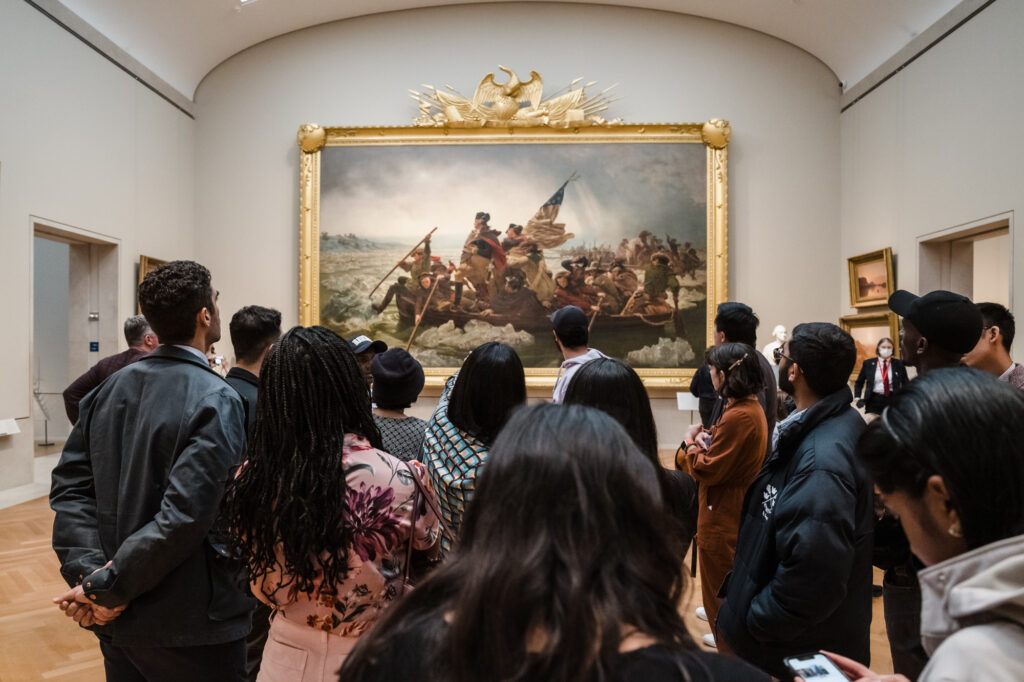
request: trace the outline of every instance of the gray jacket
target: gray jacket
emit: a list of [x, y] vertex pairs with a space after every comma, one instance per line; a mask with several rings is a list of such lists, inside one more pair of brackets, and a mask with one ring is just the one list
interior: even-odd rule
[[163, 345], [143, 359], [115, 373], [82, 401], [80, 415], [54, 471], [50, 500], [54, 512], [53, 545], [68, 585], [82, 584], [87, 595], [101, 606], [129, 605], [123, 614], [106, 626], [95, 628], [97, 636], [118, 646], [174, 647], [224, 643], [238, 639], [248, 633], [251, 599], [238, 589], [244, 579], [236, 562], [224, 559], [224, 550], [211, 536], [225, 488], [240, 460], [245, 444], [244, 412], [240, 396], [202, 360], [186, 350]]
[[931, 659], [917, 682], [963, 682], [969, 680], [983, 680], [987, 682], [1019, 682], [1024, 679], [1024, 534], [990, 544], [922, 570], [918, 575], [922, 591], [922, 642]]

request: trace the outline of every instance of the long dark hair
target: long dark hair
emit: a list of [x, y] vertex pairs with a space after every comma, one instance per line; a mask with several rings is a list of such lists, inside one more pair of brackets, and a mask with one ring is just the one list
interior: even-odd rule
[[224, 514], [232, 542], [248, 563], [251, 576], [262, 576], [278, 568], [299, 591], [311, 592], [320, 569], [324, 586], [339, 584], [347, 572], [347, 549], [351, 542], [351, 529], [346, 520], [347, 489], [342, 454], [345, 433], [366, 437], [374, 447], [381, 448], [381, 437], [373, 419], [363, 376], [348, 344], [328, 328], [318, 327], [293, 327], [273, 347], [262, 365], [255, 419], [247, 449], [247, 460], [227, 490]]
[[695, 647], [677, 610], [684, 586], [677, 545], [666, 528], [655, 469], [616, 421], [598, 410], [581, 406], [544, 404], [518, 410], [495, 442], [465, 516], [459, 548], [450, 560], [387, 614], [368, 636], [364, 636], [342, 670], [341, 679], [361, 679], [410, 632], [425, 631], [427, 641], [419, 642], [420, 669], [435, 672], [431, 679], [459, 682], [483, 680], [524, 681], [610, 680], [625, 629], [633, 628], [681, 654]]
[[962, 523], [964, 540], [971, 550], [998, 540], [1024, 533], [1024, 461], [1020, 454], [1020, 445], [1024, 440], [1024, 394], [1019, 390], [980, 371], [966, 368], [933, 370], [910, 383], [897, 394], [881, 418], [872, 422], [859, 439], [856, 452], [882, 493], [903, 492], [916, 499], [923, 495], [929, 476], [941, 476], [951, 497], [951, 501]]
[[465, 360], [451, 393], [447, 414], [451, 422], [487, 445], [491, 445], [513, 410], [526, 401], [525, 374], [521, 360], [512, 347], [501, 342], [488, 342], [474, 349]]
[[576, 370], [566, 390], [563, 403], [583, 405], [599, 409], [615, 418], [625, 429], [639, 449], [654, 462], [658, 463], [657, 433], [649, 398], [642, 381], [634, 370], [622, 361], [611, 358], [599, 358], [585, 363]]
[[764, 387], [765, 382], [757, 352], [753, 347], [744, 343], [724, 343], [708, 348], [705, 355], [707, 363], [724, 374], [724, 380], [718, 392], [725, 398], [741, 398], [760, 392]]

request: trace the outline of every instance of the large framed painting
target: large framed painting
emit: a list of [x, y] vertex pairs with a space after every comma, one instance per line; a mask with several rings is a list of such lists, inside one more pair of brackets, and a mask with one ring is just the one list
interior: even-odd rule
[[408, 349], [425, 367], [429, 386], [440, 386], [476, 345], [495, 340], [511, 344], [523, 360], [530, 388], [552, 387], [562, 358], [554, 342], [549, 316], [558, 307], [575, 304], [587, 311], [592, 346], [633, 366], [653, 393], [663, 395], [686, 388], [711, 339], [714, 310], [727, 297], [727, 122], [716, 120], [701, 124], [483, 127], [469, 128], [436, 127], [324, 128], [311, 123], [300, 128], [300, 320], [303, 325], [321, 324], [348, 338], [360, 334]]
[[848, 263], [851, 306], [857, 308], [882, 305], [886, 305], [889, 297], [895, 290], [892, 249], [888, 247], [881, 250], [849, 258]]
[[855, 381], [865, 360], [876, 357], [876, 347], [883, 338], [888, 338], [893, 342], [894, 350], [894, 357], [899, 357], [899, 335], [898, 316], [890, 311], [884, 311], [845, 316], [840, 318], [839, 326], [853, 337], [857, 351], [857, 360], [851, 376], [851, 381]]

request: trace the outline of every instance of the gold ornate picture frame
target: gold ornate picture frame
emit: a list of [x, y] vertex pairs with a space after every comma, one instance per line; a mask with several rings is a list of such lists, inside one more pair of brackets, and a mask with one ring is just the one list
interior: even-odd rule
[[891, 247], [849, 258], [848, 264], [851, 307], [860, 308], [887, 304], [889, 298], [895, 290], [895, 284], [892, 253]]
[[[140, 285], [147, 274], [153, 271], [162, 265], [166, 264], [167, 260], [158, 259], [144, 255], [140, 255], [138, 270], [138, 277], [137, 284]], [[141, 314], [141, 308], [137, 302], [137, 314]]]
[[899, 357], [899, 323], [898, 316], [890, 311], [881, 311], [844, 316], [839, 319], [839, 326], [853, 336], [857, 350], [857, 359], [851, 377], [851, 381], [855, 381], [865, 360], [876, 357], [875, 350], [879, 341], [884, 338], [888, 338], [893, 342], [894, 350], [894, 357]]
[[[461, 363], [461, 358], [475, 343], [464, 327], [444, 327], [434, 313], [405, 317], [405, 327], [378, 318], [370, 309], [406, 273], [393, 267], [434, 227], [434, 258], [454, 272], [475, 213], [514, 198], [516, 212], [495, 213], [496, 229], [504, 232], [509, 221], [529, 226], [555, 200], [592, 219], [554, 225], [579, 236], [578, 240], [543, 251], [552, 271], [583, 252], [608, 269], [611, 250], [644, 232], [644, 213], [618, 235], [589, 236], [587, 229], [607, 217], [602, 211], [615, 195], [657, 205], [655, 194], [646, 195], [648, 184], [681, 173], [677, 168], [656, 165], [667, 159], [693, 157], [690, 184], [699, 172], [699, 189], [680, 185], [670, 193], [669, 206], [656, 206], [659, 217], [679, 209], [679, 233], [647, 231], [651, 247], [642, 254], [650, 263], [661, 262], [647, 252], [660, 244], [678, 278], [671, 325], [658, 326], [662, 318], [633, 311], [592, 317], [591, 345], [601, 349], [601, 335], [610, 345], [634, 332], [612, 328], [628, 324], [659, 330], [637, 351], [651, 362], [619, 356], [634, 366], [652, 395], [667, 396], [686, 388], [713, 337], [713, 321], [717, 305], [727, 299], [727, 147], [731, 133], [727, 121], [688, 124], [506, 127], [323, 127], [310, 123], [299, 128], [299, 316], [301, 325], [325, 324], [347, 338], [361, 333], [405, 346], [407, 334], [418, 339], [411, 351], [424, 364], [428, 388], [439, 388]], [[532, 338], [522, 351], [529, 389], [551, 389], [559, 371], [549, 327], [539, 322], [533, 326], [494, 326], [493, 340], [479, 324], [474, 328], [478, 341]], [[493, 190], [475, 195], [470, 201], [459, 198], [460, 184], [438, 177], [448, 156], [453, 166], [478, 163], [479, 177], [494, 177]], [[587, 181], [609, 165], [616, 167], [650, 156], [651, 163], [637, 167], [634, 179], [607, 192], [589, 191]], [[533, 180], [551, 171], [551, 158], [569, 168], [577, 157], [591, 160], [562, 174], [559, 182], [537, 185]], [[441, 354], [430, 346], [442, 334], [464, 334]], [[678, 264], [688, 248], [697, 269], [681, 274]], [[512, 165], [522, 169], [522, 182], [499, 182]], [[531, 353], [552, 355], [541, 363], [530, 363]], [[633, 262], [644, 289], [643, 262]], [[686, 222], [685, 207], [694, 215], [698, 205], [701, 215]], [[405, 209], [411, 204], [423, 208], [422, 215]], [[366, 263], [379, 251], [381, 255], [372, 268]], [[587, 271], [588, 283], [600, 266]], [[589, 187], [609, 187], [607, 179]], [[660, 362], [671, 366], [644, 366]]]

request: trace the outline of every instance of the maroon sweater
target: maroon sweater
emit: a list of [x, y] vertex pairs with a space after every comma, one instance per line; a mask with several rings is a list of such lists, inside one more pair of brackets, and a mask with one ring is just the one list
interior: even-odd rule
[[147, 352], [132, 348], [125, 351], [102, 359], [74, 381], [64, 392], [63, 396], [67, 415], [72, 425], [77, 422], [79, 414], [79, 402], [91, 391], [98, 386], [108, 377], [124, 367], [133, 363], [146, 356]]

